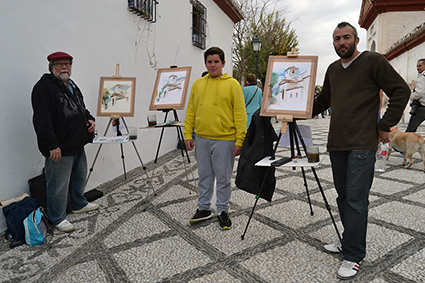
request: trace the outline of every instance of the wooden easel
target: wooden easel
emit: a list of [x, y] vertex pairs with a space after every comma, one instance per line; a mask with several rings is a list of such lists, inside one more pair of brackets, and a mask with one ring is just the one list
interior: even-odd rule
[[[188, 166], [192, 175], [193, 182], [196, 187], [196, 183], [192, 167], [190, 165], [191, 161], [186, 147], [184, 143], [184, 135], [182, 130], [180, 126], [175, 126], [177, 131], [178, 139], [178, 145], [180, 146], [181, 154], [183, 159], [183, 163], [185, 167], [185, 172], [187, 172], [187, 167]], [[167, 118], [170, 111], [173, 111], [174, 117], [174, 122], [179, 122], [178, 114], [177, 113], [176, 109], [158, 109], [158, 111], [161, 111], [165, 113], [164, 121], [162, 122], [166, 123], [167, 122]], [[165, 127], [162, 127], [160, 137], [158, 144], [155, 158], [154, 162], [156, 165], [158, 157], [163, 137]], [[184, 158], [185, 154], [186, 154], [188, 165], [185, 164]], [[173, 65], [169, 67], [172, 68], [177, 68], [177, 65]], [[178, 52], [178, 48], [177, 50], [176, 57], [175, 61], [176, 63]], [[187, 177], [188, 182], [190, 182], [188, 177]], [[190, 189], [188, 193], [191, 193]]]
[[[306, 156], [307, 156], [307, 149], [295, 119], [294, 119], [292, 115], [276, 115], [276, 121], [281, 121], [282, 123], [281, 130], [270, 160], [276, 160], [275, 154], [282, 135], [282, 133], [286, 133], [287, 127], [289, 123], [289, 135], [291, 155], [290, 157], [294, 160], [298, 157], [299, 158], [303, 157], [302, 156], [298, 141], [300, 141]], [[325, 204], [325, 206], [328, 211], [339, 240], [342, 244], [342, 239], [338, 229], [331, 211], [331, 207], [328, 202], [325, 195], [314, 167], [312, 165], [311, 169], [313, 173], [319, 189]], [[265, 181], [267, 174], [266, 175], [259, 190], [256, 196], [256, 200], [252, 210], [243, 234], [242, 233], [241, 239], [244, 240], [246, 232], [253, 214], [260, 195], [263, 189]], [[294, 170], [298, 167], [302, 168], [301, 169], [310, 209], [310, 214], [314, 215], [308, 189], [307, 181], [305, 175], [305, 171], [303, 166], [297, 166], [293, 162], [294, 166], [291, 168]], [[292, 57], [290, 58], [298, 57], [298, 53], [296, 48], [292, 48], [291, 52], [287, 52], [287, 57]], [[297, 150], [297, 154], [295, 151], [295, 146]]]
[[[105, 137], [111, 124], [116, 127], [117, 131], [117, 136], [122, 136], [119, 125], [121, 116], [116, 114], [110, 114], [110, 118], [104, 133]], [[151, 188], [156, 195], [154, 188], [152, 184], [151, 179], [147, 173], [146, 168], [141, 158], [134, 141], [130, 140], [141, 164], [149, 184], [149, 188], [146, 196], [146, 200], [149, 195]], [[104, 143], [100, 143], [91, 167], [90, 167], [88, 176], [86, 180], [86, 186], [93, 170], [96, 161], [102, 147]], [[123, 143], [120, 143], [121, 157], [123, 166], [124, 174], [124, 178], [127, 179], [125, 164], [125, 160], [123, 147]], [[119, 65], [117, 62], [116, 67], [116, 74], [111, 77], [115, 79], [122, 77], [119, 74]], [[122, 120], [128, 135], [129, 131], [128, 126], [124, 118]]]

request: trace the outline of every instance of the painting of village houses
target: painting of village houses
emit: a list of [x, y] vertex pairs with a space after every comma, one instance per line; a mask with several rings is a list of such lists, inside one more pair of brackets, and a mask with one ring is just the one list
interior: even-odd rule
[[181, 67], [179, 68], [175, 68], [159, 69], [157, 74], [157, 78], [155, 84], [152, 96], [149, 110], [166, 109], [184, 109], [185, 102], [190, 75], [191, 67]]
[[275, 116], [279, 114], [289, 114], [296, 118], [310, 118], [314, 96], [314, 85], [317, 67], [317, 56], [302, 56], [294, 58], [289, 58], [285, 56], [270, 56], [268, 66], [265, 84], [264, 94], [261, 112], [261, 116]]
[[124, 116], [133, 117], [134, 115], [134, 104], [135, 88], [136, 78], [111, 78], [101, 77], [99, 92], [99, 96], [97, 116], [109, 116], [113, 114]]

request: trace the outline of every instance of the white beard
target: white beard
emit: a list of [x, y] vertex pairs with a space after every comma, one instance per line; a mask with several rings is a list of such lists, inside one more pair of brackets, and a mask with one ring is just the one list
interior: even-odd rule
[[70, 74], [68, 73], [61, 73], [61, 75], [60, 73], [58, 77], [61, 81], [66, 82], [67, 82], [70, 77]]

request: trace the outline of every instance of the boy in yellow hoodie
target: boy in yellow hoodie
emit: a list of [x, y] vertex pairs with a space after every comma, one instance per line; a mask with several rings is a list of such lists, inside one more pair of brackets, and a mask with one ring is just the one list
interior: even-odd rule
[[212, 218], [213, 214], [210, 208], [214, 187], [214, 179], [216, 179], [217, 193], [217, 214], [221, 229], [230, 229], [232, 224], [229, 217], [229, 202], [231, 195], [231, 178], [234, 162], [234, 157], [240, 155], [246, 132], [247, 115], [246, 115], [243, 92], [239, 83], [227, 73], [223, 74], [222, 70], [225, 65], [224, 51], [217, 47], [212, 47], [204, 52], [204, 62], [209, 74], [198, 79], [193, 83], [187, 108], [184, 126], [185, 144], [188, 151], [195, 148], [192, 136], [193, 130], [195, 133], [196, 147], [195, 151], [198, 167], [199, 181], [198, 185], [199, 195], [197, 213], [188, 221], [192, 224]]

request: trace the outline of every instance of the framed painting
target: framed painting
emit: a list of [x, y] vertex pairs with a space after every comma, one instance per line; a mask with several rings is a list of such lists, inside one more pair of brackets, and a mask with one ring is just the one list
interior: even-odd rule
[[191, 67], [178, 67], [174, 68], [168, 68], [158, 69], [158, 71], [153, 91], [150, 105], [148, 110], [173, 109], [184, 109], [189, 81], [190, 77]]
[[314, 99], [314, 92], [317, 68], [318, 56], [299, 56], [295, 57], [279, 56], [270, 56], [267, 69], [264, 91], [260, 115], [273, 117], [280, 114], [285, 115], [291, 115], [295, 118], [311, 118]]
[[118, 78], [106, 77], [101, 77], [100, 81], [98, 103], [97, 112], [97, 116], [103, 116], [118, 115], [122, 116], [133, 117], [134, 115], [135, 94], [136, 78], [134, 77], [122, 77]]

